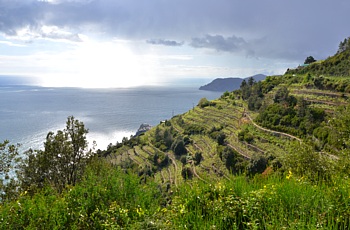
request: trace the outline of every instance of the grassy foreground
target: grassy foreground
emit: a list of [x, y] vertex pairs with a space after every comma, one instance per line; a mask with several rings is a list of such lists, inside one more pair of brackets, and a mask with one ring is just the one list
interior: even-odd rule
[[197, 179], [190, 183], [183, 183], [171, 189], [163, 188], [158, 185], [150, 178], [145, 182], [141, 182], [137, 175], [119, 170], [102, 161], [96, 161], [87, 171], [82, 181], [77, 185], [66, 189], [63, 193], [59, 194], [49, 187], [31, 197], [25, 192], [15, 201], [3, 204], [0, 208], [0, 229], [7, 229], [348, 229], [350, 220], [350, 184], [348, 179], [340, 179], [330, 186], [321, 182], [311, 183], [296, 177], [290, 172], [285, 175], [259, 176], [249, 179], [245, 176], [230, 176], [229, 180], [224, 178], [206, 183]]

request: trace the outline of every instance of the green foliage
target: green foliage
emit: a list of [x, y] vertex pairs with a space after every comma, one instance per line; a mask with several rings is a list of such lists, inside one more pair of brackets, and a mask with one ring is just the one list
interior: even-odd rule
[[340, 150], [341, 149], [346, 149], [350, 148], [350, 129], [349, 131], [350, 123], [350, 107], [348, 106], [342, 106], [337, 109], [334, 118], [330, 120], [329, 124], [330, 126], [330, 131], [327, 137], [326, 142], [332, 146], [333, 146]]
[[[149, 219], [153, 213], [156, 213], [162, 199], [160, 192], [157, 188], [156, 184], [150, 182], [145, 185], [139, 183], [139, 179], [136, 175], [123, 173], [121, 170], [117, 170], [106, 164], [101, 161], [96, 161], [89, 166], [84, 175], [82, 181], [59, 194], [50, 187], [46, 187], [42, 190], [31, 197], [30, 198], [26, 192], [22, 193], [18, 200], [4, 205], [0, 207], [0, 229], [118, 229], [122, 228], [141, 229], [145, 229]], [[139, 223], [145, 224], [140, 226]]]
[[222, 98], [229, 97], [230, 95], [231, 94], [227, 91], [225, 91], [222, 96]]
[[214, 102], [209, 101], [205, 98], [201, 98], [198, 104], [198, 105], [200, 108], [204, 108], [208, 106], [214, 106], [217, 104]]
[[153, 156], [153, 164], [158, 167], [161, 168], [165, 167], [169, 165], [170, 161], [169, 156], [162, 152], [156, 152]]
[[[350, 213], [348, 196], [350, 192], [349, 180], [337, 180], [336, 186], [329, 186], [320, 182], [311, 183], [290, 171], [282, 177], [272, 176], [267, 178], [257, 177], [248, 180], [243, 176], [231, 177], [231, 181], [226, 180], [212, 181], [208, 183], [200, 182], [195, 182], [190, 185], [184, 183], [171, 193], [150, 181], [145, 184], [140, 184], [138, 177], [132, 174], [126, 174], [98, 160], [88, 167], [81, 182], [60, 194], [48, 187], [31, 197], [24, 193], [15, 201], [9, 202], [0, 206], [0, 229], [183, 229], [187, 228], [194, 229], [228, 229], [312, 229], [317, 225], [322, 229], [347, 229], [349, 225]], [[184, 176], [188, 179], [192, 171], [188, 166], [184, 171]]]
[[264, 156], [260, 154], [258, 155], [253, 155], [253, 157], [251, 158], [247, 167], [247, 171], [249, 175], [262, 174], [260, 173], [264, 172], [267, 167], [268, 161], [265, 156]]
[[311, 82], [313, 78], [312, 77], [310, 73], [308, 73], [305, 77], [303, 81], [304, 84], [307, 84]]
[[216, 141], [219, 145], [223, 145], [225, 143], [225, 139], [226, 137], [225, 133], [224, 133], [220, 131], [215, 131], [210, 133], [210, 137]]
[[302, 98], [298, 98], [298, 99], [293, 96], [289, 96], [289, 92], [287, 88], [283, 87], [276, 92], [274, 99], [275, 103], [269, 105], [262, 110], [255, 120], [264, 126], [275, 130], [290, 133], [296, 135], [301, 135], [312, 134], [315, 128], [319, 127], [321, 123], [325, 120], [326, 116], [324, 109], [308, 107], [307, 102]]
[[256, 82], [253, 77], [249, 77], [248, 80], [248, 84], [249, 86], [253, 86]]
[[179, 156], [183, 155], [187, 153], [187, 150], [186, 150], [184, 141], [182, 137], [178, 137], [173, 143], [171, 147], [172, 150], [174, 151], [175, 155]]
[[46, 138], [44, 145], [45, 149], [37, 151], [26, 151], [27, 157], [21, 167], [21, 172], [19, 176], [23, 190], [34, 190], [37, 188], [43, 188], [47, 182], [48, 183], [61, 191], [68, 185], [75, 185], [81, 177], [88, 162], [93, 155], [92, 151], [88, 149], [88, 143], [86, 139], [86, 135], [88, 132], [83, 123], [71, 116], [67, 118], [66, 129], [57, 131], [57, 133], [49, 132]]
[[338, 54], [343, 52], [349, 49], [350, 47], [350, 37], [349, 37], [347, 38], [346, 38], [342, 41], [340, 42], [339, 47], [337, 53]]
[[19, 162], [21, 158], [19, 156], [18, 149], [19, 145], [13, 145], [8, 142], [10, 141], [5, 140], [4, 142], [0, 143], [0, 202], [2, 202], [6, 200], [14, 199], [15, 198], [16, 190], [16, 184], [17, 184], [13, 175], [15, 175], [17, 168]]
[[189, 167], [184, 167], [181, 172], [182, 177], [186, 180], [194, 178], [193, 177], [193, 172], [191, 168]]
[[248, 101], [248, 109], [254, 111], [255, 111], [259, 110], [262, 105], [262, 103], [264, 95], [263, 93], [264, 89], [263, 87], [263, 83], [259, 82], [257, 83], [253, 80], [255, 79], [251, 80], [249, 78], [248, 84], [241, 84], [242, 99]]
[[172, 134], [172, 127], [170, 126], [165, 126], [165, 129], [162, 129], [162, 131], [158, 125], [155, 130], [155, 132], [153, 144], [162, 151], [166, 151], [170, 149], [174, 138]]
[[322, 75], [337, 76], [350, 76], [350, 58], [349, 39], [345, 39], [344, 41], [340, 43], [338, 51], [334, 56], [332, 56], [321, 62], [313, 62], [308, 66], [304, 67], [300, 67], [296, 69], [291, 69], [287, 70], [286, 74], [305, 74], [309, 73], [318, 76]]
[[185, 128], [184, 134], [188, 135], [199, 134], [203, 133], [205, 130], [205, 128], [200, 124], [189, 124], [191, 125], [187, 125], [183, 128]]
[[218, 151], [220, 159], [223, 161], [227, 169], [234, 174], [244, 172], [244, 164], [242, 156], [237, 153], [236, 151], [231, 148], [227, 146], [218, 146]]
[[199, 165], [203, 159], [203, 157], [201, 152], [196, 152], [193, 159], [194, 160], [194, 164], [197, 165]]
[[257, 111], [261, 108], [263, 100], [262, 99], [262, 98], [255, 95], [250, 97], [249, 96], [248, 103], [248, 109], [253, 111]]
[[314, 62], [316, 62], [316, 61], [313, 56], [309, 56], [305, 59], [304, 64], [310, 64]]
[[[88, 158], [82, 170], [78, 170], [76, 183], [68, 183], [64, 173], [69, 167], [63, 167], [62, 152], [74, 152], [73, 142], [66, 130], [48, 134], [44, 150], [31, 150], [26, 153], [27, 158], [18, 178], [23, 188], [16, 190], [16, 183], [3, 187], [3, 194], [12, 199], [3, 197], [0, 209], [0, 229], [219, 229], [348, 229], [350, 216], [349, 202], [350, 186], [350, 131], [350, 112], [347, 105], [335, 111], [335, 106], [318, 104], [316, 100], [325, 101], [329, 98], [334, 102], [347, 103], [350, 82], [348, 78], [335, 78], [307, 72], [302, 75], [287, 74], [283, 76], [271, 76], [257, 83], [253, 80], [243, 81], [240, 90], [225, 94], [214, 102], [202, 98], [197, 108], [163, 123], [138, 138], [124, 138], [122, 142], [108, 146], [106, 151], [97, 150], [98, 157]], [[302, 140], [297, 142], [291, 138], [280, 138], [283, 134], [271, 130], [280, 131], [299, 136]], [[266, 129], [253, 125], [245, 116], [247, 106], [250, 111], [248, 115]], [[322, 62], [316, 62], [303, 69], [314, 68]], [[3, 147], [0, 153], [8, 152], [8, 147]], [[343, 93], [326, 92], [322, 90], [338, 91]], [[347, 49], [339, 54], [345, 57]], [[75, 143], [81, 143], [78, 138]]]
[[334, 163], [330, 160], [328, 156], [315, 151], [309, 145], [297, 143], [293, 143], [290, 148], [298, 151], [292, 151], [284, 157], [283, 167], [288, 170], [301, 177], [304, 177], [311, 181], [324, 181], [329, 182], [333, 180], [332, 176], [335, 176], [334, 172]]
[[242, 129], [238, 134], [238, 138], [240, 141], [244, 141], [248, 143], [252, 143], [254, 139], [254, 137], [250, 132], [249, 134], [249, 130], [246, 128]]
[[187, 163], [187, 156], [186, 155], [182, 155], [180, 158], [180, 162], [184, 165], [188, 164]]
[[274, 102], [276, 103], [280, 103], [287, 102], [289, 97], [289, 92], [287, 88], [288, 87], [282, 86], [284, 87], [279, 88], [276, 93], [274, 97]]
[[12, 166], [17, 163], [19, 159], [18, 154], [18, 145], [11, 145], [10, 146], [9, 141], [5, 140], [4, 142], [0, 143], [0, 179], [6, 179], [6, 180], [10, 178], [9, 174], [11, 170], [13, 168]]
[[[322, 229], [346, 229], [349, 223], [349, 208], [341, 202], [348, 204], [346, 191], [348, 191], [349, 186], [343, 189], [339, 189], [342, 185], [338, 187], [334, 190], [321, 184], [314, 186], [298, 178], [292, 176], [287, 179], [282, 179], [275, 177], [265, 179], [258, 177], [255, 179], [248, 181], [243, 177], [236, 177], [230, 182], [225, 182], [221, 181], [208, 184], [202, 184], [200, 183], [192, 188], [188, 186], [181, 187], [179, 192], [174, 198], [172, 204], [164, 214], [172, 216], [170, 224], [172, 229], [183, 229], [187, 228], [194, 229], [313, 229], [317, 226]], [[341, 197], [339, 200], [337, 196]]]

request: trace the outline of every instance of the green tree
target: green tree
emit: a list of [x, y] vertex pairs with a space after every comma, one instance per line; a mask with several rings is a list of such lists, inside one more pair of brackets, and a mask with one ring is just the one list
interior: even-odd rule
[[247, 86], [247, 83], [245, 79], [243, 79], [243, 81], [241, 83], [240, 87], [241, 89]]
[[202, 153], [200, 152], [196, 152], [194, 158], [195, 165], [199, 165], [200, 163], [203, 159]]
[[206, 107], [210, 105], [210, 102], [205, 98], [201, 98], [198, 104], [198, 106], [202, 108]]
[[176, 155], [180, 156], [187, 153], [187, 151], [185, 147], [185, 144], [182, 137], [178, 137], [173, 143], [171, 147], [172, 151], [173, 150], [175, 154]]
[[233, 173], [236, 173], [244, 171], [244, 169], [242, 166], [242, 162], [243, 160], [241, 156], [234, 150], [230, 147], [226, 146], [219, 146], [218, 149], [220, 159], [222, 160], [228, 170]]
[[30, 189], [41, 188], [47, 183], [55, 187], [60, 191], [67, 185], [75, 185], [82, 175], [89, 160], [93, 155], [92, 149], [88, 150], [88, 143], [86, 137], [88, 132], [83, 123], [70, 116], [66, 123], [66, 127], [63, 131], [59, 130], [56, 134], [49, 132], [44, 143], [44, 150], [34, 151], [28, 151], [26, 160], [22, 166], [22, 171], [20, 175], [24, 189]]
[[312, 181], [326, 180], [330, 180], [332, 177], [332, 173], [334, 173], [334, 162], [331, 161], [328, 156], [315, 151], [311, 146], [301, 143], [296, 142], [291, 144], [292, 145], [288, 147], [292, 150], [281, 159], [285, 161], [282, 164], [285, 170], [293, 171], [293, 174], [306, 177]]
[[339, 47], [337, 52], [338, 54], [343, 52], [350, 47], [350, 36], [349, 38], [345, 38], [344, 41], [340, 42]]
[[283, 86], [284, 87], [279, 88], [276, 93], [274, 97], [274, 102], [277, 103], [287, 102], [287, 101], [289, 94], [289, 89], [288, 91], [287, 87]]
[[9, 173], [13, 168], [14, 164], [18, 161], [18, 146], [14, 145], [10, 145], [8, 140], [3, 141], [5, 142], [0, 143], [0, 180], [5, 179], [5, 180], [9, 179]]
[[267, 167], [268, 160], [267, 162], [267, 160], [264, 156], [260, 155], [253, 155], [253, 156], [250, 160], [249, 165], [247, 167], [247, 172], [251, 175], [253, 175], [264, 172], [264, 171]]
[[18, 152], [18, 145], [14, 145], [10, 144], [8, 140], [3, 141], [5, 142], [0, 143], [0, 201], [3, 201], [8, 199], [12, 197], [12, 193], [15, 192], [15, 186], [16, 182], [12, 176], [11, 178], [11, 175], [15, 175], [15, 171], [17, 167], [17, 165], [20, 160], [20, 158]]
[[256, 82], [255, 81], [253, 77], [250, 77], [248, 80], [248, 85], [252, 87]]
[[305, 59], [304, 64], [310, 64], [314, 62], [316, 62], [316, 61], [313, 56], [309, 56]]
[[334, 119], [330, 120], [331, 131], [329, 135], [328, 136], [328, 141], [330, 144], [338, 149], [349, 149], [350, 147], [350, 129], [349, 131], [350, 123], [350, 106], [340, 106], [336, 111]]

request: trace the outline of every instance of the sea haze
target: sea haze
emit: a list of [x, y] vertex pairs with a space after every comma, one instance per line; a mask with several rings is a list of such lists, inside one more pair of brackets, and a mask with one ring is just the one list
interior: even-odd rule
[[6, 139], [13, 143], [18, 143], [22, 144], [22, 149], [26, 150], [27, 148], [39, 149], [43, 147], [43, 143], [48, 132], [64, 128], [68, 116], [72, 115], [84, 123], [85, 127], [89, 129], [88, 139], [91, 144], [94, 139], [97, 143], [97, 148], [105, 149], [110, 142], [114, 144], [121, 141], [124, 136], [129, 137], [134, 134], [142, 123], [147, 123], [153, 126], [158, 124], [162, 120], [170, 119], [174, 115], [180, 114], [187, 111], [197, 104], [200, 98], [214, 99], [220, 97], [221, 93], [205, 91], [201, 91], [194, 87], [178, 87], [174, 88], [164, 87], [148, 87], [125, 89], [92, 89], [70, 88], [49, 88], [29, 86], [8, 86], [4, 87], [0, 87], [0, 142]]

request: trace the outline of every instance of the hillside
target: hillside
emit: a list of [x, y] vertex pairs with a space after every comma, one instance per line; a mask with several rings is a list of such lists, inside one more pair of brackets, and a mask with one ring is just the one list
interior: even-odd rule
[[[251, 77], [248, 77], [243, 79], [241, 78], [217, 78], [215, 79], [211, 82], [199, 88], [200, 90], [215, 91], [220, 92], [231, 91], [239, 89], [240, 86], [243, 80], [249, 81], [247, 80]], [[250, 76], [256, 81], [260, 81], [265, 79], [266, 77], [266, 75], [260, 74], [256, 74], [258, 75]]]
[[[230, 213], [230, 207], [240, 210], [245, 207], [245, 202], [252, 202], [257, 212], [248, 215], [248, 221], [257, 218], [253, 225], [258, 226], [264, 222], [261, 216], [262, 212], [266, 212], [266, 219], [274, 213], [285, 213], [287, 220], [274, 217], [270, 227], [284, 228], [294, 221], [308, 229], [321, 223], [331, 229], [335, 228], [346, 229], [349, 223], [350, 215], [346, 214], [345, 219], [337, 224], [331, 220], [326, 224], [324, 218], [319, 213], [326, 212], [323, 207], [311, 208], [317, 210], [312, 214], [302, 214], [306, 206], [310, 208], [310, 202], [305, 206], [280, 200], [285, 196], [291, 199], [311, 199], [314, 195], [322, 197], [323, 192], [335, 188], [333, 183], [340, 183], [347, 188], [343, 191], [350, 191], [349, 187], [344, 185], [345, 181], [338, 181], [346, 175], [350, 175], [348, 164], [350, 142], [348, 138], [350, 121], [349, 94], [339, 90], [322, 88], [315, 79], [309, 79], [304, 75], [286, 75], [267, 77], [265, 81], [244, 86], [239, 90], [224, 94], [218, 99], [211, 101], [202, 99], [195, 108], [155, 127], [140, 137], [118, 144], [102, 154], [111, 162], [122, 169], [136, 172], [142, 181], [154, 180], [170, 198], [173, 191], [179, 191], [173, 201], [177, 205], [189, 202], [200, 202], [186, 206], [183, 212], [189, 213], [199, 208], [220, 208], [224, 214], [223, 218]], [[229, 192], [242, 189], [234, 186], [242, 177], [254, 179], [251, 185], [261, 188], [242, 195], [243, 199]], [[335, 85], [348, 82], [349, 78], [324, 78], [325, 82]], [[179, 221], [183, 217], [175, 215], [179, 229], [192, 221]], [[219, 203], [220, 198], [226, 202], [237, 202], [235, 207], [225, 203], [223, 208]], [[211, 220], [196, 219], [198, 228]], [[284, 206], [274, 207], [275, 203], [287, 202], [292, 208]], [[317, 190], [309, 190], [318, 181], [322, 181]], [[343, 204], [337, 204], [341, 210], [350, 213]], [[222, 216], [217, 212], [206, 211], [212, 215]], [[231, 223], [219, 226], [232, 227]], [[192, 195], [198, 197], [204, 201], [196, 200]], [[270, 204], [267, 200], [275, 200], [274, 204]], [[173, 210], [174, 206], [170, 204], [166, 206]], [[295, 184], [285, 185], [293, 180]], [[214, 199], [211, 194], [218, 194]], [[259, 201], [265, 205], [259, 206]], [[328, 215], [338, 215], [333, 212]], [[237, 221], [237, 216], [231, 220]], [[335, 205], [335, 201], [328, 201]], [[240, 199], [246, 200], [240, 203]], [[314, 201], [320, 205], [319, 201]]]
[[[144, 135], [124, 143], [105, 153], [108, 159], [115, 164], [125, 168], [143, 169], [138, 173], [153, 174], [159, 183], [169, 183], [176, 186], [188, 178], [184, 173], [189, 173], [191, 178], [202, 180], [219, 177], [226, 177], [233, 173], [245, 171], [249, 173], [261, 173], [276, 162], [281, 163], [287, 155], [291, 154], [294, 150], [293, 146], [300, 143], [322, 154], [335, 157], [339, 155], [342, 149], [342, 144], [333, 141], [329, 135], [332, 129], [327, 121], [338, 114], [338, 106], [348, 106], [348, 94], [331, 90], [320, 89], [315, 85], [305, 81], [304, 76], [286, 76], [268, 77], [263, 83], [256, 83], [246, 89], [223, 94], [221, 98], [211, 101], [202, 99], [196, 107], [188, 112], [174, 117], [170, 120], [155, 127]], [[253, 164], [256, 160], [265, 162], [261, 167]], [[340, 81], [327, 78], [327, 81], [335, 83]], [[344, 82], [349, 78], [342, 78]], [[336, 134], [332, 133], [334, 139]], [[230, 157], [234, 158], [233, 162]]]
[[350, 76], [350, 38], [346, 38], [344, 41], [339, 44], [339, 48], [336, 54], [326, 59], [321, 61], [315, 62], [305, 67], [299, 67], [295, 69], [288, 69], [286, 74], [304, 74], [308, 73], [314, 75], [338, 76]]
[[[58, 226], [70, 229], [349, 229], [350, 223], [350, 104], [350, 76], [321, 76], [311, 71], [307, 72], [289, 72], [281, 76], [269, 76], [261, 82], [248, 81], [240, 85], [238, 90], [223, 93], [221, 97], [211, 101], [203, 97], [193, 109], [163, 122], [144, 133], [130, 139], [124, 138], [122, 143], [110, 144], [106, 151], [97, 150], [91, 158], [83, 158], [87, 166], [80, 171], [77, 184], [63, 184], [70, 176], [60, 177], [61, 170], [44, 163], [52, 158], [54, 163], [63, 161], [63, 172], [71, 164], [75, 168], [82, 165], [73, 163], [76, 157], [66, 159], [60, 154], [65, 150], [74, 149], [84, 142], [79, 133], [87, 132], [82, 124], [71, 117], [67, 125], [77, 124], [78, 132], [69, 127], [55, 136], [51, 133], [46, 144], [47, 150], [28, 153], [28, 162], [34, 162], [34, 168], [28, 164], [20, 178], [23, 182], [20, 187], [4, 187], [0, 209], [0, 228], [8, 229], [29, 228], [53, 229]], [[0, 143], [0, 154], [6, 149], [6, 143]], [[337, 59], [344, 54], [342, 50], [332, 58]], [[66, 140], [63, 145], [57, 145], [62, 139]], [[79, 135], [66, 139], [71, 133]], [[12, 153], [16, 147], [11, 147], [8, 151]], [[37, 161], [36, 156], [45, 156]]]

